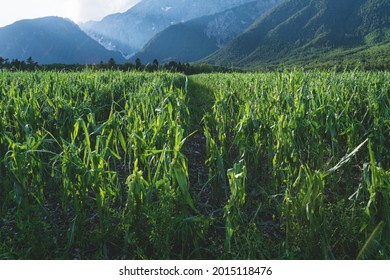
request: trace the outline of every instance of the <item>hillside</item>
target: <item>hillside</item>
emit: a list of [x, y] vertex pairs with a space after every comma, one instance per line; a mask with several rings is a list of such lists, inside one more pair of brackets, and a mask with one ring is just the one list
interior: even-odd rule
[[[216, 65], [253, 67], [261, 65], [284, 64], [302, 64], [316, 60], [321, 61], [327, 56], [333, 57], [340, 53], [347, 53], [351, 50], [356, 49], [356, 51], [348, 54], [344, 59], [354, 61], [359, 59], [358, 53], [364, 48], [368, 53], [371, 48], [377, 49], [379, 45], [384, 50], [389, 49], [390, 35], [390, 21], [389, 16], [390, 2], [382, 0], [359, 0], [355, 1], [343, 0], [287, 0], [265, 16], [261, 17], [245, 32], [225, 47], [209, 57], [205, 61]], [[381, 51], [377, 53], [387, 60], [385, 53]]]
[[103, 45], [108, 49], [121, 51], [124, 55], [130, 55], [139, 51], [153, 36], [162, 31], [171, 25], [191, 20], [202, 16], [214, 14], [225, 10], [234, 7], [253, 1], [254, 0], [215, 0], [211, 1], [207, 0], [183, 0], [179, 1], [175, 0], [143, 0], [126, 12], [109, 15], [98, 22], [89, 22], [80, 26], [93, 38]]
[[124, 61], [120, 53], [109, 51], [90, 38], [74, 23], [69, 20], [57, 17], [46, 17], [32, 20], [23, 20], [7, 26], [0, 29], [0, 57], [11, 59], [25, 60], [31, 56], [36, 61], [41, 64], [61, 63], [66, 64], [80, 63], [81, 64], [89, 64], [98, 63], [101, 61], [108, 61], [112, 56], [117, 62]]
[[256, 18], [276, 5], [281, 0], [263, 0], [259, 1], [255, 1], [212, 15], [199, 18], [171, 26], [154, 36], [139, 53], [134, 56], [134, 59], [139, 58], [146, 63], [151, 63], [155, 58], [162, 62], [167, 62], [171, 60], [186, 62], [196, 61], [205, 57], [216, 51], [235, 38], [240, 34], [254, 22]]

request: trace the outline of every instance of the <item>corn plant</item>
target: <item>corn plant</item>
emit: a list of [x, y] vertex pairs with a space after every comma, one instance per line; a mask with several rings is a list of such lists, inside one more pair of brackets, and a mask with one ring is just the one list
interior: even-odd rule
[[[179, 74], [84, 70], [78, 73], [46, 72], [1, 72], [0, 78], [0, 199], [1, 229], [0, 256], [19, 258], [326, 258], [346, 259], [388, 258], [390, 225], [388, 198], [390, 159], [388, 148], [390, 144], [390, 76], [388, 72], [287, 71], [263, 73], [204, 74], [188, 78]], [[189, 162], [206, 158], [207, 180], [194, 186], [190, 183], [200, 171], [189, 168]], [[204, 132], [205, 143], [198, 141], [207, 155], [197, 156], [188, 144], [192, 131]], [[199, 96], [212, 95], [203, 108], [193, 108], [206, 100], [195, 100], [194, 90], [203, 91]]]
[[[376, 168], [389, 169], [387, 154], [389, 126], [389, 84], [388, 73], [347, 72], [343, 73], [314, 71], [306, 73], [296, 70], [289, 72], [254, 74], [216, 74], [202, 78], [209, 84], [216, 100], [212, 111], [205, 119], [205, 132], [207, 143], [210, 173], [209, 178], [221, 178], [212, 182], [219, 187], [227, 176], [226, 167], [234, 165], [242, 156], [245, 160], [247, 168], [246, 191], [246, 216], [249, 221], [252, 216], [258, 217], [257, 226], [265, 222], [262, 217], [272, 214], [274, 222], [280, 220], [281, 230], [285, 236], [284, 248], [287, 257], [335, 258], [348, 256], [354, 258], [380, 221], [371, 224], [365, 237], [358, 231], [365, 223], [363, 205], [373, 197], [365, 192], [361, 182], [367, 181], [359, 170], [364, 169], [371, 156], [363, 149], [368, 137], [372, 143], [372, 153], [376, 159]], [[258, 214], [258, 200], [262, 202], [269, 200], [270, 207], [262, 213]], [[338, 221], [334, 216], [326, 213], [339, 213], [344, 222]], [[382, 214], [388, 212], [385, 207], [378, 211]], [[340, 249], [340, 242], [345, 243], [345, 247]], [[356, 238], [347, 238], [355, 233]], [[377, 236], [380, 231], [376, 230], [374, 235]]]

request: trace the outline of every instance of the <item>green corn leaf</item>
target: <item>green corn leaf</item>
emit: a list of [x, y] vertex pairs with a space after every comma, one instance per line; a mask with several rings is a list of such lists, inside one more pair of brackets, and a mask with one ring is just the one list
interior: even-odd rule
[[195, 208], [191, 197], [189, 192], [188, 185], [188, 180], [183, 167], [181, 166], [179, 162], [175, 161], [173, 164], [173, 168], [176, 180], [187, 204], [194, 210], [195, 210]]
[[350, 153], [344, 156], [340, 161], [340, 162], [333, 167], [326, 171], [327, 174], [332, 173], [336, 171], [342, 167], [343, 166], [350, 161], [350, 160], [363, 146], [365, 144], [369, 141], [368, 140], [367, 138], [364, 142], [359, 145]]
[[383, 221], [381, 221], [375, 228], [371, 234], [358, 254], [357, 259], [361, 259], [359, 260], [370, 258], [377, 250], [380, 245], [379, 242], [380, 237], [381, 237], [383, 225], [384, 225]]

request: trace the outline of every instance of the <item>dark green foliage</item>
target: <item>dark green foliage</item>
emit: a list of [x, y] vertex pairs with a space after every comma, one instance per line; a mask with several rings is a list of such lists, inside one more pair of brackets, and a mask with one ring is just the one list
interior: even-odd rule
[[[288, 0], [283, 3], [273, 10], [266, 16], [262, 17], [245, 32], [223, 49], [209, 57], [205, 61], [220, 65], [231, 66], [254, 67], [279, 64], [290, 65], [322, 64], [332, 64], [338, 60], [327, 60], [328, 57], [336, 56], [340, 51], [344, 54], [342, 58], [348, 62], [359, 60], [359, 54], [354, 54], [362, 49], [370, 50], [381, 43], [385, 50], [389, 49], [390, 20], [389, 15], [390, 3], [386, 1], [368, 0], [370, 1], [328, 0], [315, 1], [309, 0]], [[377, 52], [377, 58], [388, 63], [388, 55]]]

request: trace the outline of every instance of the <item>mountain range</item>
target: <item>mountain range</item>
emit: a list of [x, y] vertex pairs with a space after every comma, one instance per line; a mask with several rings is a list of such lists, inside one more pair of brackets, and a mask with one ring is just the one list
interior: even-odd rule
[[227, 66], [252, 66], [272, 64], [303, 64], [313, 61], [332, 59], [337, 60], [346, 56], [371, 55], [371, 58], [382, 58], [389, 61], [388, 55], [390, 48], [390, 0], [286, 0], [266, 15], [261, 17], [248, 29], [225, 47], [203, 60], [208, 63]]
[[252, 1], [254, 0], [188, 0], [143, 0], [127, 11], [123, 13], [119, 13], [107, 16], [98, 22], [88, 22], [80, 26], [84, 31], [103, 45], [108, 49], [121, 51], [125, 56], [130, 56], [141, 50], [144, 45], [155, 35], [171, 25], [187, 21], [207, 15], [211, 15]]
[[110, 58], [114, 58], [118, 62], [125, 61], [119, 52], [109, 51], [85, 34], [76, 24], [69, 20], [57, 17], [46, 17], [32, 20], [22, 20], [2, 28], [0, 28], [0, 57], [11, 59], [25, 60], [30, 57], [40, 64], [50, 64], [54, 63], [67, 64], [95, 64], [101, 61], [107, 62]]
[[87, 22], [79, 26], [67, 19], [52, 17], [20, 21], [0, 29], [0, 57], [11, 59], [25, 60], [30, 56], [40, 64], [60, 63], [67, 64], [95, 64], [112, 58], [118, 63], [139, 58], [146, 64], [157, 58], [162, 63], [172, 60], [184, 62], [198, 62], [224, 66], [245, 67], [253, 68], [282, 65], [329, 66], [346, 63], [371, 63], [390, 66], [390, 0], [207, 0], [143, 0], [123, 13], [109, 15], [98, 22]]
[[266, 12], [282, 0], [265, 0], [261, 1], [253, 1], [224, 11], [219, 13], [194, 19], [186, 22], [172, 25], [154, 36], [144, 47], [140, 52], [133, 56], [133, 60], [139, 57], [143, 63], [150, 63], [155, 59], [161, 62], [177, 61], [186, 62], [196, 61], [205, 57], [213, 53], [221, 48], [227, 43], [231, 41], [239, 35], [246, 29], [261, 15]]

